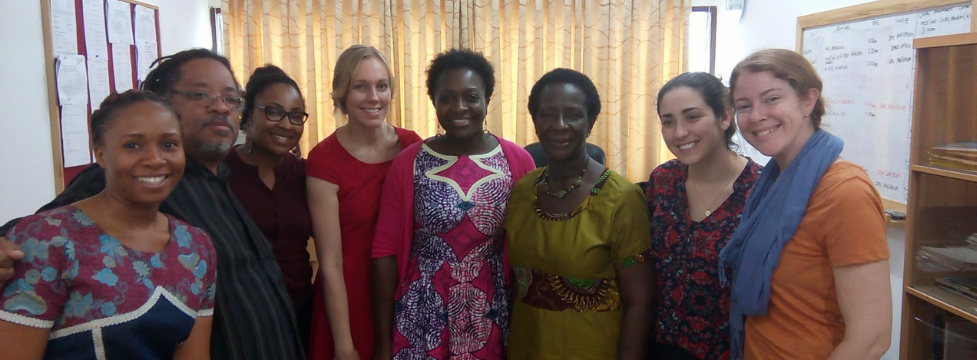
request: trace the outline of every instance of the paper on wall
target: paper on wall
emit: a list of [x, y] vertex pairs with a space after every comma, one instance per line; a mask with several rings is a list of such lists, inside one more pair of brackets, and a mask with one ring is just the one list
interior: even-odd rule
[[87, 103], [71, 104], [63, 105], [61, 109], [61, 133], [63, 160], [64, 167], [72, 167], [91, 163], [91, 157], [89, 149], [89, 140]]
[[107, 59], [96, 59], [88, 58], [88, 86], [90, 101], [93, 110], [97, 109], [102, 100], [108, 96], [111, 92], [110, 85], [109, 68]]
[[61, 54], [56, 60], [56, 84], [59, 104], [63, 105], [70, 104], [88, 104], [86, 63], [84, 55], [75, 55]]
[[113, 76], [115, 87], [115, 91], [120, 93], [133, 88], [132, 71], [132, 59], [129, 45], [121, 44], [111, 44], [113, 69]]
[[77, 25], [75, 10], [75, 4], [73, 0], [51, 0], [51, 11], [53, 50], [55, 56], [62, 54], [78, 54]]
[[98, 60], [108, 60], [108, 55], [105, 20], [105, 14], [103, 0], [82, 0], [84, 28], [84, 32], [86, 47], [86, 54], [89, 61]]
[[158, 57], [157, 35], [154, 9], [139, 5], [136, 5], [133, 11], [135, 22], [135, 36], [136, 54], [137, 80], [142, 81], [150, 71], [150, 66]]
[[106, 5], [106, 14], [107, 30], [109, 43], [116, 44], [134, 45], [133, 34], [132, 19], [129, 4], [118, 0], [107, 0]]

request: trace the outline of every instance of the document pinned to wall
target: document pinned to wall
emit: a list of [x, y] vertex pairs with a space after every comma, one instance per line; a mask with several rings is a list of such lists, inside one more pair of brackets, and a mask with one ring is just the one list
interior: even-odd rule
[[62, 54], [78, 54], [77, 35], [77, 23], [75, 11], [75, 4], [73, 0], [51, 0], [51, 15], [53, 50], [55, 56]]
[[128, 3], [118, 0], [106, 0], [106, 18], [109, 44], [119, 44], [134, 45], [133, 37], [132, 14]]
[[130, 48], [130, 46], [125, 44], [111, 44], [113, 62], [113, 76], [115, 87], [115, 91], [120, 93], [134, 88], [132, 77], [132, 58]]
[[111, 93], [109, 69], [109, 64], [107, 59], [88, 59], [88, 87], [90, 100], [93, 110], [97, 108], [101, 101]]
[[86, 48], [86, 54], [89, 61], [100, 60], [107, 60], [108, 56], [107, 41], [105, 27], [105, 14], [104, 5], [102, 0], [82, 0], [83, 18], [83, 25]]
[[88, 113], [87, 103], [79, 104], [67, 104], [61, 107], [61, 135], [64, 167], [72, 167], [91, 163], [91, 155], [89, 147]]
[[135, 5], [133, 12], [135, 23], [135, 34], [137, 77], [140, 81], [146, 77], [150, 70], [150, 66], [158, 57], [157, 33], [154, 10], [141, 5]]
[[80, 104], [87, 105], [88, 101], [87, 74], [85, 57], [82, 55], [71, 55], [61, 54], [56, 61], [56, 82], [58, 98], [59, 102], [62, 106], [70, 104]]

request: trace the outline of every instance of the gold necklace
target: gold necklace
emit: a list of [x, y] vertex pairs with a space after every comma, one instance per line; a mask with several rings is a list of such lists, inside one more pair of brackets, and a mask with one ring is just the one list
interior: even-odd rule
[[588, 158], [583, 169], [578, 177], [572, 180], [570, 185], [568, 188], [561, 190], [553, 191], [549, 181], [548, 174], [549, 170], [548, 166], [544, 169], [542, 182], [540, 183], [540, 187], [545, 195], [559, 199], [563, 198], [575, 189], [581, 186], [583, 177], [590, 162]]
[[[703, 214], [707, 217], [712, 214], [712, 211], [717, 207], [716, 202], [720, 200], [724, 194], [726, 188], [732, 185], [739, 176], [739, 173], [736, 173], [732, 178], [726, 185], [727, 186], [722, 187], [718, 195], [710, 203], [706, 204], [706, 209]], [[697, 196], [701, 198], [702, 197], [697, 185], [694, 182], [692, 187]], [[685, 183], [688, 184], [688, 179]]]

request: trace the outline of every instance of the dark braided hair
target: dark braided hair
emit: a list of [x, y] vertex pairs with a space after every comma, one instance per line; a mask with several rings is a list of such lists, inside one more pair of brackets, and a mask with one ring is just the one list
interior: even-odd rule
[[207, 49], [200, 48], [196, 48], [178, 52], [174, 54], [157, 58], [149, 67], [155, 67], [147, 76], [145, 80], [140, 84], [140, 90], [149, 91], [161, 96], [166, 96], [173, 90], [173, 86], [182, 79], [180, 69], [185, 63], [198, 59], [212, 59], [219, 62], [227, 68], [235, 82], [235, 86], [239, 88], [239, 85], [228, 60], [228, 59]]
[[265, 66], [255, 69], [248, 81], [246, 86], [245, 97], [245, 105], [242, 111], [241, 127], [243, 128], [247, 124], [254, 109], [256, 96], [272, 85], [281, 83], [291, 86], [297, 91], [304, 102], [304, 97], [297, 83], [280, 68], [274, 65], [266, 64]]
[[147, 91], [135, 90], [128, 90], [120, 94], [113, 92], [100, 103], [99, 108], [91, 114], [90, 129], [93, 144], [98, 145], [102, 144], [104, 134], [109, 128], [116, 113], [128, 107], [141, 102], [153, 102], [172, 112], [175, 117], [179, 120], [179, 115], [166, 100], [155, 94]]
[[433, 102], [435, 98], [436, 84], [441, 75], [446, 74], [449, 70], [462, 69], [468, 69], [479, 75], [485, 84], [485, 100], [487, 105], [493, 93], [495, 82], [494, 70], [491, 64], [483, 54], [472, 50], [459, 48], [448, 50], [439, 54], [431, 61], [427, 70], [427, 84], [428, 94]]

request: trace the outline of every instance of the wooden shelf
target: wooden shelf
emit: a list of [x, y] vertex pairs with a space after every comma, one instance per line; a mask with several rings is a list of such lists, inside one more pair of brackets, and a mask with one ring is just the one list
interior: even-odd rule
[[[915, 86], [911, 135], [909, 191], [906, 231], [903, 302], [900, 354], [902, 360], [914, 360], [932, 357], [932, 348], [939, 340], [934, 338], [934, 329], [917, 324], [938, 324], [940, 319], [977, 323], [977, 302], [939, 287], [935, 283], [941, 277], [973, 274], [966, 272], [929, 272], [918, 267], [917, 261], [921, 246], [966, 246], [966, 238], [977, 231], [977, 223], [973, 220], [977, 214], [977, 172], [939, 166], [929, 162], [929, 151], [935, 146], [974, 140], [977, 127], [977, 74], [977, 32], [956, 35], [916, 38], [913, 45], [916, 49]], [[977, 25], [977, 17], [973, 17], [972, 23]]]
[[924, 165], [912, 165], [910, 170], [924, 173], [967, 181], [977, 183], [977, 173], [974, 173], [957, 170], [948, 169]]
[[976, 302], [942, 289], [936, 286], [918, 286], [914, 287], [905, 287], [906, 293], [956, 315], [973, 323], [977, 323], [977, 302]]

